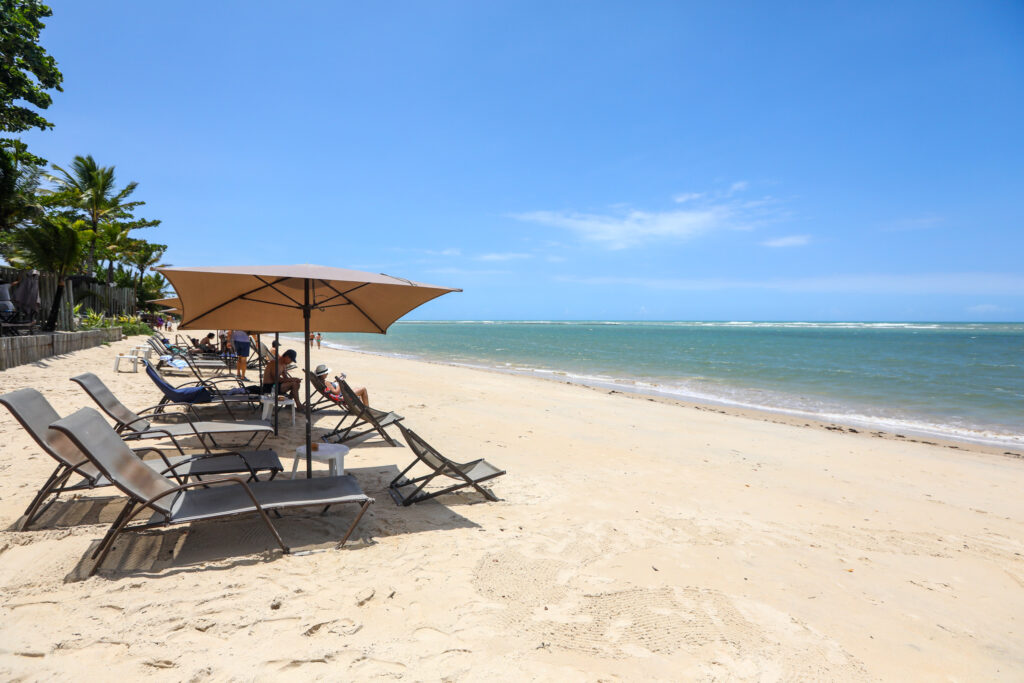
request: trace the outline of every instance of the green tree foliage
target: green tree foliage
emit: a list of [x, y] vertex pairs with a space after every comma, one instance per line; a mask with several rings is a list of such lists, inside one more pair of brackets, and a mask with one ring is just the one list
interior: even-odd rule
[[15, 232], [13, 241], [18, 261], [28, 266], [55, 273], [57, 275], [58, 283], [48, 318], [42, 329], [50, 331], [55, 330], [65, 283], [65, 278], [79, 266], [82, 255], [81, 225], [75, 223], [63, 216], [44, 216], [38, 220], [37, 224], [23, 228]]
[[0, 0], [0, 131], [19, 132], [33, 128], [46, 129], [53, 125], [26, 104], [39, 109], [47, 109], [53, 101], [46, 91], [53, 89], [60, 91], [63, 78], [55, 60], [38, 44], [40, 33], [45, 26], [42, 20], [53, 14], [49, 7], [35, 0]]
[[91, 155], [75, 157], [67, 170], [54, 164], [53, 168], [59, 173], [48, 177], [55, 183], [56, 188], [47, 200], [52, 207], [64, 207], [79, 213], [89, 226], [84, 236], [88, 245], [88, 268], [90, 276], [96, 271], [96, 251], [101, 223], [123, 223], [131, 228], [156, 226], [161, 221], [150, 221], [135, 219], [132, 212], [145, 203], [141, 201], [126, 201], [138, 186], [134, 180], [121, 189], [116, 189], [115, 168], [99, 166]]

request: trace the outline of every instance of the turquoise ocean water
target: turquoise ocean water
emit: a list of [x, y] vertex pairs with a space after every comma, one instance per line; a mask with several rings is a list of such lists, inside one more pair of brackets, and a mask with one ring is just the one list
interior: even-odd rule
[[849, 424], [1024, 448], [1024, 324], [920, 323], [618, 322], [466, 322], [397, 323], [386, 335], [326, 334], [324, 340], [328, 345], [368, 352], [489, 368], [635, 392], [658, 394], [688, 400], [780, 411]]

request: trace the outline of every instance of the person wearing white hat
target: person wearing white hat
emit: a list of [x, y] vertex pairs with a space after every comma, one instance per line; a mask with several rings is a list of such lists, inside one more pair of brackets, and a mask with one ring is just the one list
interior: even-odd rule
[[[335, 383], [327, 379], [330, 370], [328, 366], [324, 364], [320, 364], [315, 368], [314, 375], [322, 380], [328, 392], [333, 396], [340, 399], [341, 393], [340, 383], [346, 376], [343, 372]], [[363, 387], [352, 387], [353, 391], [366, 406], [370, 405], [367, 388]]]

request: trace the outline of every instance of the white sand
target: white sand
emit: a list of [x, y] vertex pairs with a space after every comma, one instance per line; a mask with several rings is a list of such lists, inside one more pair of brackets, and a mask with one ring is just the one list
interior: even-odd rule
[[[354, 509], [288, 512], [276, 524], [292, 548], [317, 552], [282, 556], [256, 517], [133, 534], [120, 541], [99, 575], [82, 581], [90, 552], [120, 508], [113, 488], [55, 504], [29, 532], [13, 531], [17, 518], [54, 467], [4, 409], [0, 413], [0, 675], [4, 680], [97, 679], [229, 680], [373, 678], [495, 680], [1019, 680], [1024, 679], [1024, 459], [803, 426], [764, 416], [738, 416], [530, 378], [323, 349], [312, 357], [368, 386], [374, 406], [396, 410], [421, 435], [457, 461], [481, 457], [509, 471], [491, 486], [501, 502], [485, 502], [475, 493], [445, 496], [407, 509], [393, 504], [386, 482], [412, 459], [408, 448], [387, 448], [378, 438], [353, 449], [344, 464], [376, 502], [344, 549], [334, 549]], [[86, 370], [96, 372], [133, 408], [153, 404], [159, 397], [144, 374], [112, 373], [112, 357], [127, 341], [1, 372], [0, 390], [40, 387], [63, 416], [92, 402], [68, 377]], [[283, 434], [270, 442], [288, 469], [304, 430], [282, 411]]]

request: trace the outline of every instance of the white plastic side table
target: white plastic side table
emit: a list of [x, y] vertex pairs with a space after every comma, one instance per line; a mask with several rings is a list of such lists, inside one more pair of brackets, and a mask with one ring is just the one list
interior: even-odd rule
[[295, 403], [293, 399], [284, 397], [275, 397], [271, 395], [262, 395], [261, 400], [262, 408], [261, 419], [265, 420], [269, 420], [272, 415], [275, 403], [280, 407], [291, 407], [292, 426], [295, 426]]
[[[341, 444], [325, 443], [318, 443], [318, 449], [312, 452], [312, 460], [329, 463], [329, 471], [332, 476], [344, 475], [344, 458], [349, 451], [349, 447]], [[291, 475], [294, 480], [300, 461], [306, 460], [306, 446], [304, 444], [297, 447]]]

